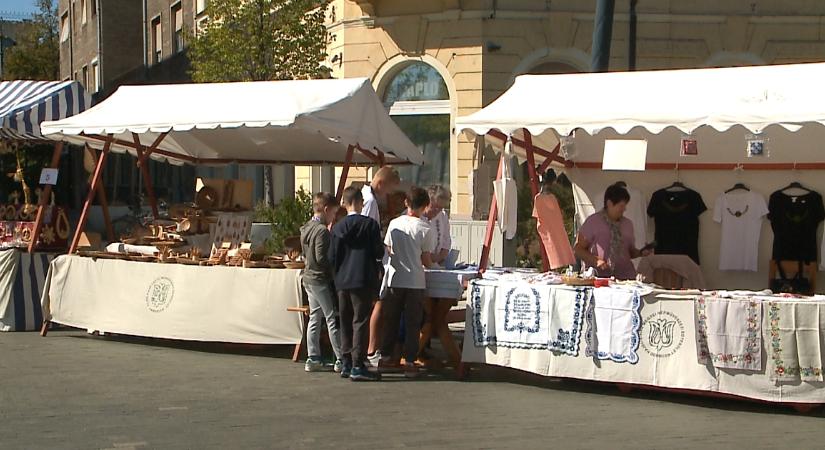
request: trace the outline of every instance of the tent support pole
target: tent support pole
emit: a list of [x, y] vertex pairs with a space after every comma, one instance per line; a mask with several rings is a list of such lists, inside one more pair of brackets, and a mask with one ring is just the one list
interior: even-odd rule
[[[539, 183], [536, 171], [535, 157], [533, 152], [534, 148], [532, 144], [532, 137], [530, 133], [527, 129], [524, 129], [524, 140], [526, 144], [526, 151], [528, 171], [530, 182], [531, 190], [534, 200], [539, 192]], [[546, 272], [550, 270], [550, 264], [546, 249], [542, 241], [540, 247], [542, 262], [543, 272]]]
[[76, 230], [69, 249], [68, 254], [73, 254], [77, 249], [80, 237], [85, 227], [92, 200], [96, 192], [101, 179], [102, 171], [112, 143], [112, 135], [108, 134], [109, 138], [104, 145], [103, 149], [97, 163], [93, 176], [89, 191], [80, 216]]
[[[542, 164], [539, 167], [537, 171], [539, 175], [543, 174], [550, 166], [551, 164], [554, 160], [551, 158], [546, 158]], [[559, 142], [551, 153], [557, 155], [559, 152], [560, 148], [560, 144]]]
[[[107, 238], [110, 242], [115, 239], [112, 222], [110, 214], [108, 202], [104, 187], [102, 183], [99, 183], [96, 192], [98, 201], [100, 204], [106, 230], [107, 234]], [[85, 151], [89, 151], [95, 154], [96, 161], [100, 156], [96, 155], [94, 150], [87, 144]]]
[[354, 146], [349, 144], [347, 151], [345, 160], [336, 193], [336, 198], [340, 204], [343, 194], [343, 190], [345, 189], [349, 171], [354, 151]]
[[[486, 232], [479, 264], [479, 273], [483, 273], [486, 271], [489, 260], [489, 256], [493, 238], [493, 233], [498, 211], [497, 210], [498, 205], [495, 194], [493, 194], [486, 228]], [[503, 167], [503, 159], [500, 157], [496, 178], [496, 180], [501, 179]]]
[[[154, 218], [157, 220], [159, 217], [159, 213], [153, 185], [147, 167], [147, 158], [153, 149], [146, 149], [140, 142], [140, 136], [136, 133], [132, 133], [133, 138], [138, 158], [137, 164], [141, 171], [147, 193]], [[162, 136], [158, 138], [162, 140]]]
[[[38, 211], [36, 216], [34, 228], [28, 249], [29, 253], [33, 252], [39, 238], [43, 223], [44, 217], [44, 211], [50, 199], [52, 191], [52, 185], [48, 184], [43, 187], [41, 196], [38, 203]], [[49, 168], [56, 169], [58, 168], [64, 143], [61, 141], [55, 143], [51, 162]]]

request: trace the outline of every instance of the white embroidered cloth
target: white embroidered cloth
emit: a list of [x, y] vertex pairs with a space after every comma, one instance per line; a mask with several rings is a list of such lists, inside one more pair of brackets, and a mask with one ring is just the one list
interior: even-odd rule
[[823, 382], [822, 342], [820, 338], [823, 320], [821, 305], [817, 302], [793, 301], [773, 301], [763, 303], [768, 319], [768, 359], [767, 370], [773, 380], [780, 382], [795, 382], [800, 380], [807, 382]]
[[762, 366], [762, 340], [761, 336], [762, 310], [760, 302], [748, 299], [729, 299], [710, 297], [698, 297], [694, 302], [695, 308], [696, 332], [698, 361], [702, 364], [712, 363], [714, 367], [721, 368], [760, 371]]
[[547, 285], [527, 285], [523, 283], [498, 283], [482, 280], [472, 280], [470, 287], [470, 304], [473, 316], [473, 339], [475, 346], [480, 347], [491, 345], [513, 348], [545, 349], [574, 356], [578, 355], [586, 304], [590, 294], [590, 289], [554, 287]]
[[633, 364], [638, 363], [639, 330], [641, 323], [639, 311], [641, 307], [641, 298], [637, 290], [604, 287], [594, 289], [586, 315], [588, 323], [586, 356], [604, 360], [608, 359], [617, 362], [627, 362]]

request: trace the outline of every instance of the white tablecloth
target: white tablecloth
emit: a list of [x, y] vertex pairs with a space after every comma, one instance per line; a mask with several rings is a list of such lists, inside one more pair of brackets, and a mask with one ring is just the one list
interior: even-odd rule
[[36, 252], [32, 253], [14, 249], [0, 250], [0, 331], [30, 331], [39, 330], [42, 323], [42, 315], [40, 301], [49, 264], [54, 257], [53, 253]]
[[284, 269], [247, 269], [236, 267], [208, 267], [98, 259], [75, 256], [61, 256], [52, 261], [46, 282], [48, 287], [42, 298], [44, 316], [55, 322], [84, 329], [139, 336], [188, 340], [264, 344], [294, 344], [300, 342], [302, 335], [300, 314], [286, 311], [287, 307], [301, 305], [299, 278], [301, 271]]
[[472, 279], [478, 276], [478, 270], [458, 270], [436, 269], [428, 269], [426, 272], [427, 295], [432, 298], [455, 299], [461, 299], [467, 282]]
[[[476, 316], [473, 302], [468, 300], [462, 360], [468, 363], [483, 363], [515, 368], [543, 375], [601, 381], [628, 383], [670, 388], [716, 392], [775, 402], [810, 403], [825, 403], [825, 382], [778, 382], [767, 367], [769, 358], [763, 358], [761, 369], [757, 372], [713, 367], [710, 363], [700, 364], [697, 357], [696, 330], [693, 298], [663, 298], [650, 295], [643, 298], [640, 314], [638, 361], [634, 364], [595, 359], [585, 356], [585, 351], [579, 351], [577, 357], [541, 349], [527, 349], [498, 346], [494, 343], [479, 345], [474, 341]], [[762, 355], [771, 355], [771, 331], [770, 314], [762, 314]], [[479, 311], [479, 318], [489, 318], [495, 307], [485, 304], [485, 311]], [[486, 302], [495, 301], [496, 295], [485, 292]], [[801, 305], [821, 300], [798, 300]], [[791, 304], [795, 301], [785, 300], [783, 304]], [[495, 285], [484, 289], [497, 289]]]

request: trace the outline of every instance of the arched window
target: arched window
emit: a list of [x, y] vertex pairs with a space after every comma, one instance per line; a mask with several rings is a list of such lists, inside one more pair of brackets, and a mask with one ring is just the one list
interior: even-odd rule
[[422, 62], [413, 62], [403, 67], [390, 81], [384, 90], [383, 101], [393, 119], [411, 140], [415, 144], [422, 150], [426, 162], [421, 166], [399, 166], [399, 172], [403, 182], [425, 187], [434, 184], [440, 184], [448, 187], [450, 183], [450, 103], [448, 89], [441, 75], [431, 66]]

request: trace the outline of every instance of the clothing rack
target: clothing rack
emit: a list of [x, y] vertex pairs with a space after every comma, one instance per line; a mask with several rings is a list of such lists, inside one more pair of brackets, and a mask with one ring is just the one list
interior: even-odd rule
[[[803, 163], [646, 163], [645, 170], [734, 170], [738, 169], [745, 170], [825, 170], [825, 162], [807, 162]], [[603, 162], [588, 162], [573, 162], [573, 167], [585, 169], [601, 169]]]

